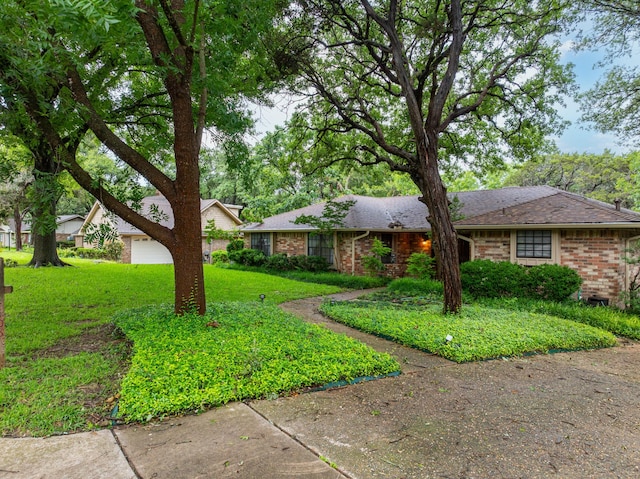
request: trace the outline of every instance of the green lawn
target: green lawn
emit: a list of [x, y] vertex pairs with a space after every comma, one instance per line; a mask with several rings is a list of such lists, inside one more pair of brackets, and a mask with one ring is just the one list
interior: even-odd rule
[[[134, 341], [134, 356], [130, 356], [128, 343], [122, 339], [107, 337], [112, 331], [108, 327], [116, 313], [146, 306], [170, 313], [173, 299], [173, 275], [171, 265], [126, 265], [86, 260], [70, 259], [74, 267], [33, 269], [24, 267], [5, 268], [5, 283], [14, 287], [14, 292], [6, 296], [6, 331], [7, 367], [0, 371], [0, 429], [3, 435], [45, 435], [89, 429], [103, 424], [114, 405], [113, 397], [120, 393], [122, 378], [127, 378], [123, 392], [123, 410], [131, 411], [129, 418], [191, 410], [253, 395], [264, 396], [289, 390], [298, 386], [319, 384], [326, 380], [350, 379], [354, 376], [384, 374], [399, 367], [390, 357], [373, 355], [367, 348], [350, 345], [343, 337], [298, 326], [298, 337], [290, 329], [303, 323], [280, 312], [273, 304], [298, 298], [329, 294], [340, 290], [334, 286], [303, 283], [265, 274], [228, 270], [205, 265], [206, 292], [212, 316], [197, 320], [218, 321], [222, 326], [214, 331], [219, 335], [232, 330], [230, 323], [271, 318], [264, 323], [290, 323], [286, 330], [260, 330], [257, 324], [248, 322], [242, 327], [245, 351], [238, 346], [237, 340], [221, 339], [208, 343], [199, 336], [203, 331], [210, 336], [212, 328], [201, 324], [199, 333], [181, 328], [193, 326], [193, 321], [174, 320], [170, 329], [162, 332], [171, 339], [158, 342], [160, 349], [151, 353], [159, 360], [166, 351], [175, 352], [198, 342], [201, 351], [179, 355], [191, 365], [209, 355], [224, 357], [228, 361], [215, 365], [214, 370], [245, 371], [248, 365], [264, 364], [261, 374], [266, 374], [267, 387], [234, 385], [235, 389], [248, 389], [248, 393], [239, 392], [219, 398], [214, 395], [203, 395], [187, 387], [175, 392], [170, 407], [148, 409], [144, 397], [140, 396], [141, 407], [136, 405], [136, 395], [125, 393], [136, 381], [141, 359], [149, 349], [143, 338], [158, 333], [152, 328], [141, 335], [133, 332], [132, 323], [147, 326], [145, 313], [127, 313], [128, 325], [123, 327]], [[260, 354], [273, 354], [274, 335], [285, 337], [294, 344], [306, 342], [305, 364], [311, 365], [304, 380], [290, 378], [275, 384], [276, 373], [269, 373], [269, 363]], [[186, 384], [189, 380], [181, 374], [185, 365], [176, 363], [175, 358], [164, 363], [163, 375], [178, 374], [179, 379], [169, 381], [175, 384]], [[329, 378], [326, 374], [337, 362], [336, 353], [350, 348], [353, 365], [335, 371]], [[26, 263], [30, 255], [5, 252], [1, 255]], [[225, 344], [235, 352], [237, 363], [230, 361], [230, 350], [218, 350]], [[217, 379], [213, 377], [205, 384], [208, 391], [216, 388]], [[91, 334], [102, 336], [95, 346], [86, 340]], [[259, 375], [243, 373], [233, 376], [233, 381]], [[241, 315], [236, 302], [250, 303]], [[287, 354], [276, 363], [282, 370], [288, 359]], [[131, 375], [127, 376], [130, 359], [135, 367]], [[236, 311], [223, 319], [223, 311]], [[256, 302], [261, 294], [265, 295], [264, 303]], [[207, 369], [207, 361], [200, 365]]]

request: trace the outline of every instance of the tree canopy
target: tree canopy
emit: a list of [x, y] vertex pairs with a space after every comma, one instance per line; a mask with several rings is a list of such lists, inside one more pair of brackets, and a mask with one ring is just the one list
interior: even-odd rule
[[364, 164], [386, 163], [392, 170], [407, 173], [418, 187], [429, 210], [436, 254], [445, 287], [445, 311], [456, 312], [461, 304], [456, 235], [451, 223], [445, 190], [440, 174], [442, 168], [459, 160], [477, 166], [501, 162], [507, 149], [511, 158], [522, 159], [544, 146], [544, 137], [562, 126], [553, 107], [560, 100], [558, 92], [567, 88], [571, 79], [568, 68], [558, 65], [559, 52], [551, 37], [561, 29], [567, 3], [553, 0], [504, 2], [495, 0], [447, 1], [420, 0], [409, 2], [389, 0], [383, 2], [322, 0], [296, 2], [298, 17], [290, 20], [291, 36], [279, 57], [282, 70], [297, 73], [291, 85], [297, 95], [309, 98], [305, 107], [308, 127], [317, 133], [317, 145], [329, 152], [327, 165], [339, 160], [349, 160]]
[[[246, 98], [263, 98], [275, 77], [265, 54], [270, 29], [283, 6], [279, 1], [186, 1], [116, 0], [107, 3], [96, 0], [5, 1], [0, 28], [0, 94], [6, 104], [10, 103], [30, 121], [29, 126], [44, 136], [64, 167], [80, 185], [116, 214], [168, 248], [174, 258], [177, 313], [194, 308], [202, 314], [205, 307], [202, 269], [199, 182], [199, 156], [205, 126], [219, 142], [236, 142], [250, 124]], [[105, 177], [86, 171], [78, 161], [77, 150], [88, 129], [110, 150], [114, 162], [120, 167], [129, 168], [167, 198], [174, 212], [175, 223], [172, 228], [163, 226], [136, 209], [135, 204], [119, 196], [115, 184]]]
[[593, 22], [594, 28], [583, 36], [582, 48], [605, 49], [607, 54], [604, 65], [609, 65], [609, 70], [602, 79], [598, 81], [594, 87], [580, 96], [580, 103], [584, 112], [582, 120], [593, 123], [599, 131], [616, 133], [623, 143], [640, 145], [640, 123], [637, 118], [640, 113], [640, 66], [621, 63], [614, 64], [615, 60], [627, 58], [637, 58], [640, 47], [640, 3], [635, 0], [582, 0], [576, 4], [587, 14], [587, 19]]

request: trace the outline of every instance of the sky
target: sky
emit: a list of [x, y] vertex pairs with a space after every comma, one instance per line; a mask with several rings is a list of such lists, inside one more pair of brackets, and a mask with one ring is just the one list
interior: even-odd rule
[[[563, 119], [567, 120], [572, 123], [560, 136], [552, 138], [562, 153], [584, 153], [601, 154], [607, 149], [617, 154], [622, 154], [632, 151], [632, 147], [623, 144], [615, 135], [601, 133], [593, 129], [590, 124], [579, 121], [582, 114], [578, 104], [568, 95], [565, 99], [566, 107], [558, 106], [558, 111]], [[594, 86], [599, 79], [603, 78], [606, 68], [594, 66], [605, 57], [604, 51], [584, 51], [576, 52], [572, 47], [572, 41], [568, 40], [563, 44], [561, 62], [573, 64], [577, 83], [581, 92], [585, 91]], [[294, 104], [283, 98], [279, 98], [274, 108], [256, 107], [255, 113], [258, 120], [255, 142], [266, 132], [273, 131], [276, 126], [284, 124], [294, 111]], [[638, 54], [621, 60], [627, 65], [634, 66], [640, 66], [640, 51]]]

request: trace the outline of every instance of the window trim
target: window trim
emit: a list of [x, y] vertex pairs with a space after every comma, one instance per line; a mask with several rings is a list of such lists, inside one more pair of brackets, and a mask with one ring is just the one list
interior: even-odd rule
[[[510, 254], [511, 262], [527, 266], [532, 266], [542, 264], [558, 264], [560, 256], [560, 232], [557, 230], [538, 228], [533, 228], [527, 229], [512, 230], [510, 237]], [[517, 257], [517, 247], [518, 233], [523, 231], [543, 231], [551, 233], [551, 257], [547, 258], [539, 258]]]

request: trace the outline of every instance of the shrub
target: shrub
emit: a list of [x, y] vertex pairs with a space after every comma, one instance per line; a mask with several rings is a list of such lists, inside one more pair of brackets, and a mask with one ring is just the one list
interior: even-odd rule
[[124, 243], [119, 240], [115, 240], [117, 241], [113, 241], [105, 243], [103, 249], [105, 255], [105, 259], [116, 261], [120, 261], [124, 247]]
[[211, 251], [210, 256], [211, 264], [226, 263], [230, 262], [229, 261], [229, 256], [227, 252], [228, 251], [222, 250]]
[[227, 253], [231, 254], [232, 252], [239, 251], [243, 249], [244, 249], [244, 240], [240, 239], [233, 239], [231, 240], [230, 240], [226, 247]]
[[229, 251], [229, 259], [239, 264], [247, 266], [262, 266], [266, 263], [267, 258], [262, 251], [258, 250], [250, 249], [242, 248], [244, 249]]
[[582, 281], [577, 272], [565, 266], [553, 265], [539, 265], [528, 268], [520, 265], [508, 262], [495, 262], [488, 260], [476, 260], [461, 264], [461, 276], [463, 289], [475, 297], [497, 298], [502, 297], [541, 298], [546, 300], [561, 301], [568, 297], [578, 289]]
[[267, 257], [264, 265], [267, 269], [271, 269], [281, 271], [286, 271], [292, 269], [291, 263], [289, 259], [285, 253], [279, 253]]
[[461, 275], [462, 285], [465, 290], [475, 297], [500, 297], [509, 296], [520, 297], [524, 296], [527, 290], [527, 281], [524, 267], [510, 262], [494, 262], [490, 260], [475, 260], [461, 264]]
[[321, 272], [328, 271], [330, 266], [329, 262], [323, 257], [315, 256], [297, 255], [289, 258], [290, 264], [292, 269], [303, 271], [316, 272]]
[[434, 269], [435, 259], [428, 254], [424, 253], [412, 253], [407, 261], [407, 269], [406, 271], [408, 275], [419, 279], [433, 279], [435, 276], [435, 267]]
[[18, 262], [15, 260], [8, 258], [4, 258], [4, 266], [7, 267], [16, 267], [18, 266]]
[[566, 266], [562, 266], [553, 264], [543, 264], [532, 267], [527, 270], [529, 281], [532, 287], [531, 296], [536, 296], [546, 300], [555, 301], [562, 301], [578, 290], [582, 283], [582, 279], [577, 272]]

